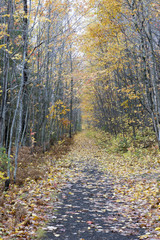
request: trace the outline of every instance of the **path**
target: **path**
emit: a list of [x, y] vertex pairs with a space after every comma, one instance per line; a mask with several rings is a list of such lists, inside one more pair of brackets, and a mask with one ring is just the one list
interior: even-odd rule
[[95, 146], [93, 142], [86, 139], [86, 142], [81, 142], [83, 143], [76, 142], [72, 150], [67, 157], [72, 159], [75, 173], [71, 178], [63, 189], [58, 202], [54, 207], [56, 210], [49, 225], [47, 226], [47, 230], [43, 240], [57, 239], [62, 240], [132, 240], [136, 240], [140, 234], [140, 231], [136, 222], [136, 216], [134, 224], [130, 219], [126, 220], [126, 216], [120, 215], [118, 212], [118, 208], [124, 207], [122, 203], [118, 203], [112, 192], [112, 177], [104, 175], [99, 169], [98, 166], [97, 161], [101, 154], [99, 149]]

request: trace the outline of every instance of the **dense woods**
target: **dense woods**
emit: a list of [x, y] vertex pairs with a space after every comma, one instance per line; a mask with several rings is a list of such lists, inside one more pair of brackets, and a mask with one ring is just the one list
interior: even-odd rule
[[7, 174], [10, 178], [11, 157], [14, 149], [14, 179], [16, 179], [17, 163], [18, 154], [20, 146], [42, 146], [44, 152], [57, 140], [61, 139], [64, 135], [69, 133], [70, 137], [81, 127], [81, 119], [80, 102], [77, 93], [78, 83], [74, 74], [79, 65], [78, 60], [75, 62], [76, 53], [72, 38], [78, 23], [78, 18], [72, 11], [70, 1], [45, 1], [9, 0], [0, 2], [0, 27], [1, 31], [0, 36], [0, 107], [0, 145], [2, 152], [6, 150], [8, 157], [8, 167]]
[[[160, 119], [160, 90], [159, 86], [160, 82], [160, 23], [159, 19], [160, 13], [160, 8], [159, 1], [145, 0], [124, 0], [116, 1], [118, 0], [108, 1], [104, 0], [96, 1], [92, 0], [89, 5], [92, 10], [90, 17], [90, 23], [87, 28], [82, 37], [83, 44], [82, 49], [88, 61], [86, 65], [86, 69], [88, 76], [86, 82], [87, 87], [85, 90], [85, 95], [87, 100], [84, 109], [88, 123], [94, 121], [94, 124], [113, 134], [123, 133], [125, 135], [132, 132], [133, 138], [136, 138], [137, 130], [144, 131], [149, 128], [154, 130], [159, 146], [160, 144], [160, 129], [159, 125]], [[89, 115], [92, 115], [92, 119], [89, 119]]]
[[[160, 235], [160, 180], [159, 176], [160, 150], [160, 0], [20, 0], [0, 0], [0, 239], [43, 239], [45, 230], [52, 237], [47, 239], [102, 239], [111, 239], [139, 239], [158, 240]], [[52, 226], [44, 225], [51, 221]]]
[[0, 139], [1, 155], [7, 154], [7, 175], [10, 179], [10, 167], [14, 165], [14, 182], [16, 179], [17, 163], [19, 148], [26, 145], [33, 151], [34, 146], [41, 146], [44, 152], [56, 141], [66, 136], [72, 137], [74, 133], [81, 129], [81, 112], [85, 123], [96, 126], [112, 134], [123, 133], [124, 138], [127, 133], [132, 133], [134, 140], [138, 130], [143, 132], [149, 129], [154, 130], [159, 146], [160, 144], [160, 89], [159, 85], [160, 77], [160, 42], [159, 1], [143, 0], [99, 1], [73, 2], [66, 0], [58, 1], [45, 1], [10, 0], [1, 2], [0, 26], [1, 30], [0, 39], [0, 100], [1, 104], [0, 113]]

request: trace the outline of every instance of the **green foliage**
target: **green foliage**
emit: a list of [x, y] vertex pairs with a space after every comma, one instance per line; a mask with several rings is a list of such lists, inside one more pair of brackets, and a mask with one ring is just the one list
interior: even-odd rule
[[121, 139], [120, 140], [118, 143], [117, 150], [116, 148], [117, 152], [121, 151], [119, 152], [127, 152], [129, 147], [129, 144], [126, 138], [124, 137], [125, 138]]
[[5, 172], [7, 170], [8, 158], [7, 154], [6, 153], [6, 149], [4, 148], [0, 148], [0, 171]]
[[155, 135], [155, 134], [151, 128], [146, 127], [145, 130], [137, 131], [137, 133], [135, 141], [135, 147], [145, 147], [143, 148], [149, 147], [155, 143], [156, 142]]
[[90, 129], [90, 130], [86, 132], [86, 135], [87, 137], [95, 139], [96, 142], [100, 147], [105, 148], [107, 149], [108, 147], [108, 145], [110, 141], [111, 136], [107, 132], [97, 129]]
[[127, 136], [123, 136], [122, 134], [118, 134], [116, 137], [104, 131], [97, 129], [93, 129], [86, 132], [86, 136], [95, 139], [96, 144], [105, 149], [106, 152], [111, 154], [114, 153], [129, 155], [133, 155], [137, 158], [140, 158], [147, 154], [147, 153], [151, 148], [152, 153], [154, 153], [158, 151], [157, 146], [156, 148], [155, 143], [156, 141], [154, 132], [149, 128], [145, 128], [145, 130], [137, 130], [136, 134], [137, 134], [135, 139], [133, 139], [132, 133], [128, 132]]
[[45, 235], [45, 231], [41, 228], [39, 228], [36, 233], [36, 238], [38, 239], [42, 239]]
[[96, 137], [96, 132], [93, 128], [93, 130], [90, 130], [86, 132], [86, 136], [90, 138], [94, 137], [95, 139]]

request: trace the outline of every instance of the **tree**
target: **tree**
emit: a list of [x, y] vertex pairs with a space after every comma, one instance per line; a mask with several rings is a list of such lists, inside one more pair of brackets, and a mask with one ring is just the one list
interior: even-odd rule
[[91, 19], [91, 23], [83, 35], [83, 50], [88, 58], [89, 71], [94, 77], [92, 81], [92, 85], [94, 89], [91, 104], [94, 106], [93, 117], [103, 124], [103, 127], [108, 131], [116, 133], [122, 130], [127, 131], [132, 127], [134, 138], [136, 134], [136, 128], [147, 126], [150, 122], [149, 118], [151, 118], [158, 142], [159, 144], [159, 90], [158, 86], [159, 82], [158, 57], [158, 52], [159, 30], [157, 27], [159, 13], [157, 1], [130, 1], [126, 0], [120, 1], [109, 1], [104, 0], [100, 1], [90, 1], [90, 6], [95, 15]]
[[[71, 49], [72, 43], [72, 38], [75, 33], [72, 26], [76, 25], [74, 18], [70, 13], [71, 7], [69, 1], [29, 1], [25, 0], [21, 1], [16, 0], [13, 5], [12, 0], [8, 0], [6, 5], [6, 1], [2, 1], [0, 24], [2, 31], [0, 37], [0, 55], [4, 57], [0, 60], [1, 73], [0, 71], [1, 78], [0, 83], [1, 89], [0, 102], [1, 100], [0, 117], [0, 142], [1, 146], [5, 147], [8, 154], [8, 176], [10, 179], [10, 167], [13, 163], [10, 156], [14, 154], [14, 181], [16, 181], [16, 176], [18, 164], [18, 155], [20, 147], [25, 145], [30, 146], [32, 151], [35, 144], [43, 147], [43, 151], [46, 151], [54, 141], [62, 138], [64, 134], [69, 133], [69, 127], [72, 121], [72, 132], [77, 131], [77, 121], [80, 121], [80, 115], [77, 109], [77, 96], [70, 81], [73, 77], [76, 66], [72, 57], [74, 53], [74, 48]], [[75, 117], [71, 118], [72, 114], [69, 110], [71, 107], [70, 99], [72, 99], [72, 110]], [[71, 63], [73, 67], [71, 71]], [[70, 22], [68, 25], [68, 18]]]

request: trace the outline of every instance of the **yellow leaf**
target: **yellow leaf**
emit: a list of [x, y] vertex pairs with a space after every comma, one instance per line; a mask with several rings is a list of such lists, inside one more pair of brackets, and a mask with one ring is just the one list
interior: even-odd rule
[[160, 231], [160, 227], [158, 227], [154, 229], [157, 231]]
[[143, 235], [138, 238], [140, 239], [144, 239], [148, 238], [148, 234], [144, 235]]
[[74, 195], [74, 193], [70, 192], [69, 193], [70, 195]]
[[46, 21], [51, 22], [51, 20], [47, 18], [46, 17]]
[[7, 46], [5, 45], [7, 44], [2, 44], [1, 46], [0, 44], [0, 49]]
[[32, 214], [33, 218], [33, 220], [37, 221], [36, 220], [40, 218], [37, 216], [38, 215]]
[[[10, 14], [6, 14], [2, 16], [0, 17], [10, 17]], [[1, 237], [0, 239], [1, 240]]]
[[5, 197], [10, 197], [10, 195], [6, 194], [5, 193]]

